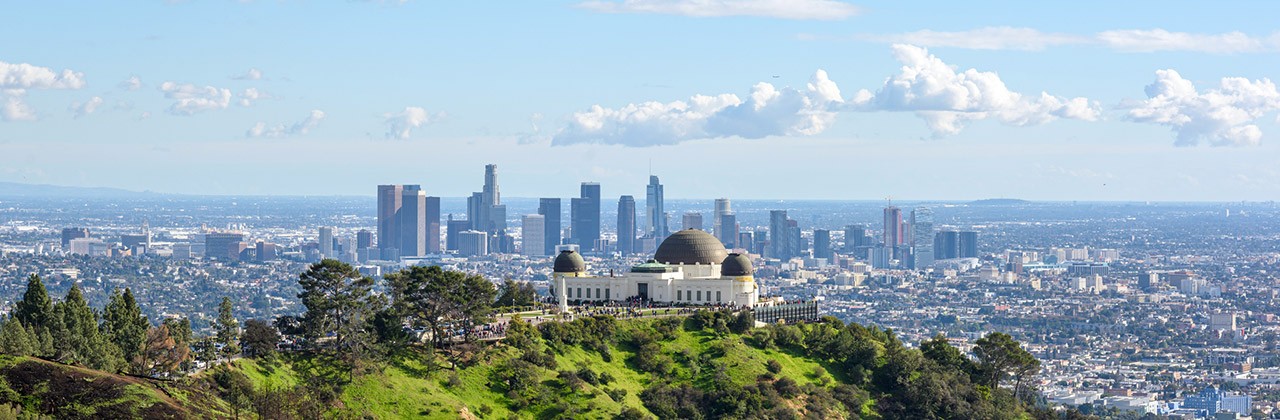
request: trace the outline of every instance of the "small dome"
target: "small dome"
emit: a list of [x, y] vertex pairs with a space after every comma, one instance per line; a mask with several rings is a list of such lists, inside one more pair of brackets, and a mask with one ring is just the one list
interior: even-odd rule
[[730, 277], [747, 276], [753, 274], [753, 266], [750, 258], [745, 255], [737, 253], [730, 253], [723, 262], [721, 270], [721, 275], [725, 277]]
[[694, 229], [686, 229], [677, 232], [665, 239], [657, 249], [654, 258], [658, 262], [669, 264], [719, 264], [726, 258], [728, 253], [721, 242], [713, 236], [705, 231]]
[[586, 265], [584, 259], [575, 250], [562, 250], [554, 261], [554, 267], [553, 271], [556, 273], [565, 273], [586, 272]]

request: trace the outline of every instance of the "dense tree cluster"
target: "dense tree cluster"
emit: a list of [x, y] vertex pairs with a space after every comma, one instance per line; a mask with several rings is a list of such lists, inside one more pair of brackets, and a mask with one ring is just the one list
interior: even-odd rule
[[49, 296], [41, 278], [35, 274], [28, 278], [27, 289], [21, 301], [16, 303], [10, 317], [0, 325], [0, 353], [22, 356], [34, 356], [111, 372], [123, 372], [142, 375], [163, 375], [175, 373], [185, 368], [184, 364], [189, 360], [190, 324], [188, 320], [166, 320], [160, 325], [152, 325], [143, 314], [131, 290], [115, 291], [101, 313], [88, 305], [78, 286], [73, 285], [63, 300], [54, 303]]

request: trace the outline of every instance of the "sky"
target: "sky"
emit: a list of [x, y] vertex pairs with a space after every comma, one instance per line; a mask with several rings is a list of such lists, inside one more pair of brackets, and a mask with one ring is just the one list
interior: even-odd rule
[[643, 195], [648, 174], [660, 175], [670, 198], [959, 200], [1004, 197], [1038, 200], [1267, 201], [1280, 197], [1280, 95], [1272, 79], [1280, 76], [1280, 2], [924, 2], [805, 0], [597, 0], [558, 2], [435, 2], [407, 1], [242, 1], [20, 2], [8, 5], [0, 42], [0, 181], [199, 194], [373, 195], [376, 184], [419, 183], [432, 195], [454, 197], [480, 190], [484, 164], [497, 163], [502, 194], [515, 197], [577, 196], [580, 181], [601, 182], [604, 196]]

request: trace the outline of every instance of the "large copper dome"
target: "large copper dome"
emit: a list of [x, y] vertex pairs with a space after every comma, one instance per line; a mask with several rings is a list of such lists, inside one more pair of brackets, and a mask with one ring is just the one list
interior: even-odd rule
[[586, 271], [586, 265], [584, 259], [576, 251], [570, 250], [562, 250], [554, 260], [554, 266], [553, 271], [557, 273], [573, 273]]
[[712, 235], [704, 231], [695, 229], [687, 229], [676, 232], [663, 241], [656, 251], [654, 258], [657, 262], [669, 264], [719, 264], [724, 261], [728, 254], [722, 243]]

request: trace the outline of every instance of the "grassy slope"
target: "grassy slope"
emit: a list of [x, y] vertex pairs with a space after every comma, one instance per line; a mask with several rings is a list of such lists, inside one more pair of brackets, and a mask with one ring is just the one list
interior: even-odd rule
[[0, 403], [20, 405], [25, 412], [41, 412], [59, 418], [208, 418], [225, 417], [226, 405], [211, 393], [193, 382], [170, 382], [119, 375], [51, 362], [36, 358], [0, 356], [0, 374], [6, 383], [0, 389]]
[[[487, 350], [488, 359], [459, 370], [441, 369], [426, 374], [423, 361], [405, 355], [381, 372], [362, 376], [346, 387], [341, 398], [349, 413], [380, 418], [394, 418], [424, 416], [430, 418], [457, 418], [464, 406], [469, 413], [481, 414], [486, 405], [491, 412], [482, 418], [506, 418], [512, 413], [508, 408], [509, 401], [496, 387], [490, 387], [490, 376], [496, 363], [512, 354], [511, 349], [499, 347]], [[582, 417], [589, 418], [608, 417], [626, 407], [643, 407], [638, 395], [655, 379], [652, 375], [634, 370], [627, 364], [633, 354], [625, 348], [613, 347], [612, 361], [606, 363], [599, 354], [571, 346], [557, 356], [558, 370], [575, 370], [586, 366], [599, 373], [607, 372], [616, 379], [608, 385], [587, 386], [581, 391], [561, 393], [561, 397], [582, 409], [592, 408]], [[755, 382], [757, 377], [767, 372], [765, 364], [768, 360], [778, 360], [783, 368], [781, 374], [804, 384], [819, 382], [812, 375], [819, 364], [784, 352], [758, 349], [743, 344], [741, 336], [735, 335], [719, 338], [708, 332], [681, 332], [675, 340], [662, 343], [665, 353], [675, 355], [687, 350], [696, 357], [717, 342], [722, 342], [726, 353], [715, 361], [726, 364], [729, 376], [736, 382], [746, 385]], [[269, 369], [252, 360], [241, 360], [236, 363], [258, 387], [297, 383], [298, 377], [292, 364], [284, 361]], [[680, 381], [693, 380], [690, 369], [678, 362], [676, 375]], [[605, 393], [606, 389], [623, 389], [627, 394], [621, 403], [614, 401]], [[554, 381], [557, 372], [543, 369], [543, 381]], [[456, 374], [461, 386], [449, 386], [450, 374]], [[521, 412], [518, 416], [531, 418], [532, 414]]]

